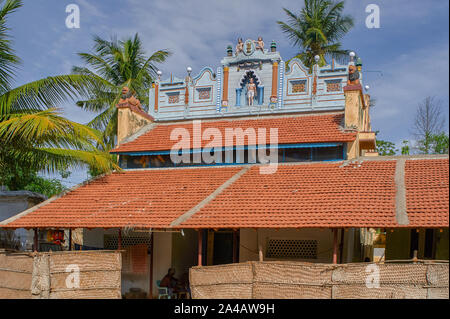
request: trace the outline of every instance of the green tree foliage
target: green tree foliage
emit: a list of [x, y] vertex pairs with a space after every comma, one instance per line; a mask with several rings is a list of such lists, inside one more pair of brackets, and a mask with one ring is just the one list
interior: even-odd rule
[[431, 149], [434, 155], [435, 154], [448, 154], [449, 152], [449, 135], [443, 132], [439, 134], [437, 134], [431, 135], [430, 140]]
[[404, 140], [402, 141], [401, 154], [404, 155], [410, 155], [410, 149], [409, 142], [408, 140]]
[[12, 169], [7, 171], [3, 170], [0, 174], [3, 182], [11, 191], [20, 190], [26, 190], [42, 194], [49, 198], [62, 192], [66, 190], [66, 187], [62, 184], [60, 180], [56, 179], [49, 179], [38, 175], [35, 171], [17, 165]]
[[388, 141], [380, 140], [376, 140], [376, 149], [380, 156], [390, 156], [395, 155], [398, 150], [395, 147], [395, 143]]
[[314, 58], [317, 54], [320, 58], [319, 63], [320, 67], [326, 64], [326, 58], [334, 58], [342, 62], [348, 55], [349, 50], [342, 50], [340, 41], [344, 36], [354, 26], [353, 17], [343, 14], [344, 6], [344, 1], [335, 2], [328, 0], [305, 0], [303, 9], [297, 14], [285, 8], [284, 9], [287, 16], [287, 22], [277, 21], [278, 24], [294, 46], [299, 47], [301, 51], [296, 57], [300, 59], [304, 65], [311, 70], [315, 62]]
[[[22, 0], [0, 0], [0, 172], [8, 172], [20, 176], [18, 169], [22, 167], [35, 174], [40, 171], [55, 172], [71, 166], [89, 165], [105, 172], [118, 167], [112, 162], [109, 154], [96, 148], [95, 144], [102, 144], [101, 134], [96, 130], [64, 118], [55, 106], [78, 96], [85, 96], [92, 88], [99, 86], [99, 81], [94, 77], [82, 74], [64, 75], [49, 77], [32, 82], [13, 88], [12, 84], [19, 61], [12, 48], [9, 30], [6, 25], [8, 16], [22, 6]], [[9, 185], [5, 173], [0, 175], [0, 184], [10, 186], [15, 189], [20, 184], [16, 181]]]
[[129, 87], [131, 92], [140, 100], [144, 109], [148, 109], [149, 101], [149, 91], [156, 76], [157, 69], [156, 64], [164, 62], [171, 53], [165, 49], [154, 52], [149, 58], [145, 55], [140, 38], [137, 33], [134, 37], [121, 41], [114, 39], [107, 41], [97, 36], [94, 37], [93, 53], [78, 53], [88, 67], [73, 67], [73, 74], [92, 76], [98, 80], [99, 85], [90, 87], [88, 99], [78, 101], [77, 105], [85, 110], [99, 113], [88, 125], [103, 132], [102, 137], [107, 150], [115, 147], [117, 131], [117, 110], [116, 106], [120, 98], [123, 87]]

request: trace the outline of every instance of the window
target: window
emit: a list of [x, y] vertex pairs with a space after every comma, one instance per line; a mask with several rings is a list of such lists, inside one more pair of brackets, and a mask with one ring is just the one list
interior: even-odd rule
[[309, 148], [292, 148], [290, 149], [286, 149], [285, 154], [285, 162], [295, 162], [310, 161], [311, 159], [311, 149]]
[[295, 81], [291, 81], [291, 88], [292, 86], [291, 92], [294, 93], [302, 93], [306, 92], [306, 80], [297, 80]]
[[313, 160], [316, 161], [325, 161], [330, 160], [343, 159], [343, 148], [342, 146], [338, 146], [336, 147], [329, 147], [317, 148], [313, 149]]
[[168, 95], [168, 103], [171, 104], [179, 103], [179, 92], [175, 92], [177, 93], [172, 93], [168, 94], [170, 93], [166, 94]]
[[318, 240], [304, 240], [282, 239], [269, 239], [267, 248], [266, 253], [266, 258], [280, 258], [303, 259], [317, 259]]
[[[194, 156], [192, 152], [188, 153], [189, 163], [182, 162], [175, 164], [172, 160], [170, 154], [140, 155], [121, 155], [119, 163], [121, 167], [125, 169], [146, 168], [173, 167], [192, 166], [222, 164], [244, 164], [261, 163], [260, 150], [250, 149], [243, 149], [239, 146], [238, 150], [234, 149], [221, 150], [217, 149], [215, 154], [213, 149], [204, 149], [205, 155], [209, 152], [211, 158], [206, 161], [204, 155], [200, 156], [201, 162], [194, 162]], [[265, 159], [270, 161], [275, 157], [273, 161], [278, 160], [279, 163], [288, 162], [323, 161], [340, 160], [344, 159], [344, 148], [342, 144], [337, 146], [318, 147], [282, 148], [276, 149], [268, 147], [265, 151]], [[182, 154], [180, 149], [179, 155]]]
[[[139, 236], [122, 236], [122, 247], [125, 247], [138, 245], [143, 244], [150, 245], [151, 241], [150, 236], [147, 234]], [[118, 247], [118, 235], [104, 235], [104, 249], [109, 250], [116, 250]]]
[[328, 81], [324, 81], [326, 82], [327, 92], [340, 92], [341, 90], [341, 80], [330, 80]]
[[211, 97], [211, 88], [199, 88], [197, 89], [198, 93], [198, 99], [201, 100], [209, 100]]

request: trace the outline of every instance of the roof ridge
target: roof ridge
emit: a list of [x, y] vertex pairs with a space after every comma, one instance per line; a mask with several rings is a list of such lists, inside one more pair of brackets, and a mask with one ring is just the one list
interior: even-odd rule
[[235, 174], [212, 192], [212, 193], [205, 198], [195, 206], [174, 220], [170, 225], [170, 227], [178, 226], [182, 223], [186, 221], [195, 214], [199, 211], [210, 202], [212, 201], [227, 188], [235, 182], [251, 168], [250, 166], [245, 167]]
[[396, 220], [399, 225], [408, 225], [409, 221], [406, 204], [407, 200], [405, 182], [405, 170], [406, 158], [401, 158], [396, 161], [396, 165], [394, 178], [396, 190], [395, 199], [395, 216]]

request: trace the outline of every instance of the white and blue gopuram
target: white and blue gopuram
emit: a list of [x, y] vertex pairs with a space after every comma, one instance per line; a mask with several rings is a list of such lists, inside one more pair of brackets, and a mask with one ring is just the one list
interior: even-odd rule
[[[171, 77], [165, 80], [158, 79], [150, 91], [149, 114], [157, 121], [169, 121], [182, 119], [211, 118], [260, 114], [320, 111], [344, 111], [345, 101], [343, 89], [347, 80], [348, 66], [334, 63], [321, 67], [316, 64], [310, 72], [298, 59], [291, 59], [286, 65], [276, 47], [276, 43], [272, 42], [269, 49], [265, 49], [261, 37], [258, 41], [249, 39], [239, 42], [234, 52], [230, 45], [227, 49], [227, 55], [221, 60], [221, 65], [215, 69], [208, 67], [203, 68], [197, 75], [191, 76], [190, 71], [185, 78]], [[249, 100], [249, 84], [251, 79], [255, 86], [255, 95]]]

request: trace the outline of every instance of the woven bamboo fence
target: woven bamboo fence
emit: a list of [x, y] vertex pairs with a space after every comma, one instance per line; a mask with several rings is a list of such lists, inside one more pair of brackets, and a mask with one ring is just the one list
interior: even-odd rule
[[64, 299], [115, 298], [121, 298], [121, 253], [116, 251], [74, 251], [70, 252], [14, 253], [0, 252], [0, 299], [11, 298]]
[[[397, 263], [374, 264], [362, 263], [332, 265], [328, 264], [293, 262], [248, 262], [244, 263], [213, 266], [194, 267], [190, 269], [190, 285], [193, 299], [202, 299], [228, 298], [237, 299], [405, 299], [449, 299], [449, 267], [448, 263], [411, 264]], [[377, 278], [376, 284], [371, 280], [375, 273]]]
[[7, 299], [11, 298], [18, 299], [31, 299], [31, 290], [30, 290], [32, 278], [33, 258], [28, 254], [21, 254], [19, 253], [13, 254], [7, 251], [0, 251], [0, 299]]

